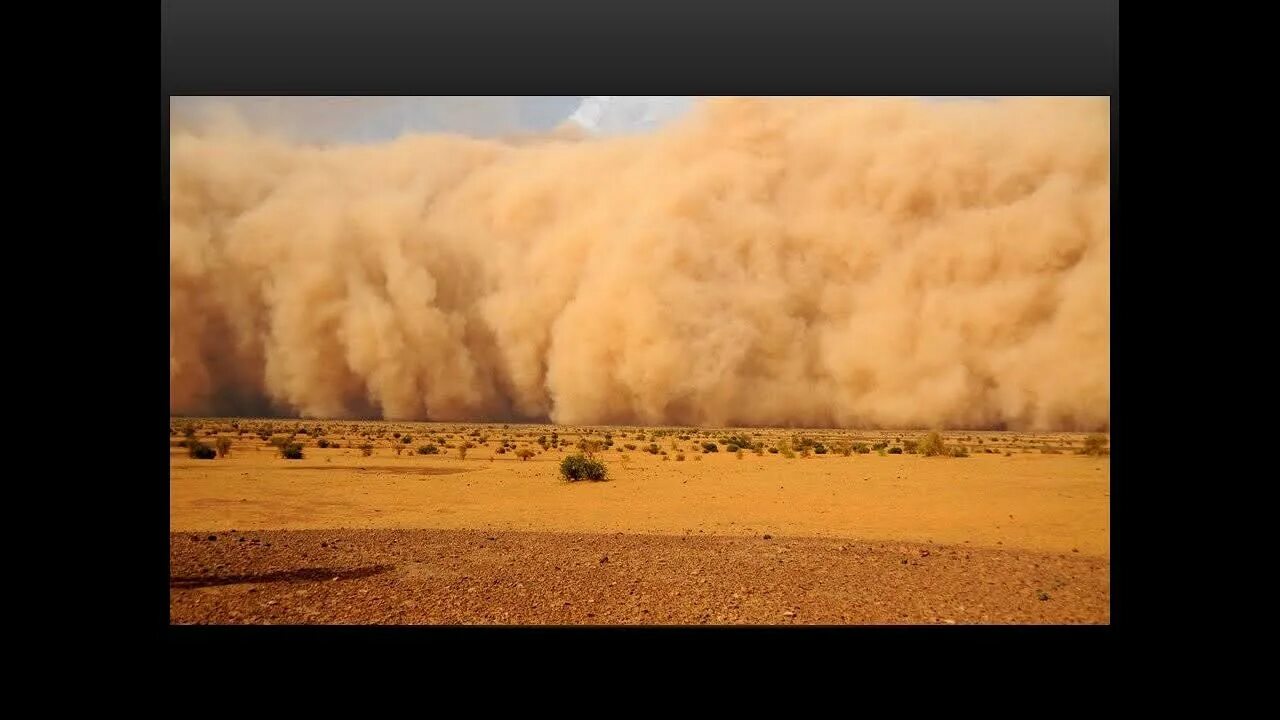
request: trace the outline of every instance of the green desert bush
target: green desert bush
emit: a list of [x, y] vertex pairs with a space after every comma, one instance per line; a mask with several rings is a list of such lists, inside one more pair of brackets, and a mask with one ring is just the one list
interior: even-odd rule
[[903, 452], [910, 454], [914, 454], [918, 452], [918, 442], [914, 440], [907, 440], [903, 442]]
[[921, 440], [918, 446], [918, 450], [921, 455], [927, 457], [948, 455], [948, 449], [940, 433], [936, 431], [932, 431]]
[[814, 445], [813, 450], [814, 453], [820, 455], [824, 455], [828, 453], [828, 449], [825, 445], [819, 442]]
[[768, 448], [768, 452], [771, 454], [778, 454], [780, 449], [774, 446], [772, 446]]
[[197, 440], [191, 440], [188, 444], [188, 453], [190, 458], [197, 459], [213, 459], [218, 455], [215, 449]]
[[739, 451], [741, 447], [736, 444], [729, 444], [726, 448], [727, 452], [735, 453]]
[[400, 440], [402, 443], [407, 445], [412, 443], [413, 439], [412, 436], [406, 434], [400, 437]]
[[425, 444], [417, 448], [418, 454], [425, 455], [433, 455], [439, 453], [439, 448], [433, 444]]
[[292, 442], [287, 442], [280, 447], [280, 452], [283, 458], [292, 460], [303, 459], [303, 447], [300, 443]]
[[331, 447], [331, 442], [323, 438], [317, 439], [317, 447], [323, 449]]
[[718, 452], [718, 445], [714, 442], [705, 442], [701, 444], [705, 453], [713, 453]]
[[858, 454], [870, 454], [870, 448], [868, 444], [862, 442], [858, 442], [853, 444], [853, 451]]
[[560, 465], [560, 472], [562, 477], [569, 482], [583, 480], [604, 481], [607, 476], [607, 469], [603, 463], [580, 454], [575, 454], [564, 458]]
[[888, 448], [887, 453], [892, 454], [898, 455], [903, 454], [903, 448], [895, 446]]
[[646, 450], [651, 454], [655, 455], [659, 454], [659, 446], [655, 443], [650, 443]]
[[878, 450], [876, 451], [887, 449], [888, 443], [882, 441], [875, 443], [871, 446], [873, 450]]

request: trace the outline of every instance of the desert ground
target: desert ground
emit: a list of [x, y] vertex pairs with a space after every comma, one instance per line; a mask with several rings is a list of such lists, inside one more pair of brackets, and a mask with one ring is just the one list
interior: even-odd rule
[[[1109, 623], [1109, 456], [1085, 453], [1085, 434], [961, 431], [942, 433], [948, 447], [964, 456], [927, 457], [911, 452], [923, 431], [576, 427], [506, 424], [173, 418], [170, 427], [170, 617], [173, 624], [1007, 624]], [[566, 482], [558, 464], [584, 441], [594, 441], [593, 455], [607, 465], [607, 481]], [[191, 438], [213, 449], [221, 442], [227, 453], [208, 460], [191, 457]], [[299, 445], [300, 460], [282, 457], [290, 442]]]

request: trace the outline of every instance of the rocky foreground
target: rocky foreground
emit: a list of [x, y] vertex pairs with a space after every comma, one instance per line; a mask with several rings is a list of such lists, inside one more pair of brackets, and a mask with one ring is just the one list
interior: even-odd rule
[[681, 536], [433, 530], [320, 530], [239, 532], [214, 530], [170, 534], [170, 617], [173, 624], [491, 624], [503, 625], [696, 624], [1104, 624], [1109, 622], [1109, 562], [1106, 557], [950, 546], [804, 538], [689, 535]]

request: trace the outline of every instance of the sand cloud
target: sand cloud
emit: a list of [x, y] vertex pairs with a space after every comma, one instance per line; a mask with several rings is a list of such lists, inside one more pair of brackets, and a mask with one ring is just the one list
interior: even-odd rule
[[485, 140], [446, 135], [414, 135], [375, 145], [316, 147], [251, 133], [230, 120], [217, 130], [175, 128], [171, 136], [171, 411], [178, 414], [259, 414], [406, 419], [546, 419], [566, 423], [1005, 427], [1021, 429], [1102, 429], [1109, 421], [1109, 108], [1107, 99], [1031, 99], [940, 103], [891, 99], [704, 100], [686, 117], [653, 133], [613, 138]]

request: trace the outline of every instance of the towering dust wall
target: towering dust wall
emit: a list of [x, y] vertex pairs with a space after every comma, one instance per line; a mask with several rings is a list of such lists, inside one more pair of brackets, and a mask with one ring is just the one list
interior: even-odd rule
[[976, 101], [723, 99], [703, 101], [691, 115], [655, 133], [617, 138], [493, 141], [441, 135], [409, 136], [377, 146], [310, 147], [246, 133], [174, 130], [171, 140], [171, 411], [180, 414], [294, 413], [321, 417], [362, 416], [401, 419], [541, 419], [570, 423], [1106, 428], [1109, 416], [1109, 107], [1106, 99]]

